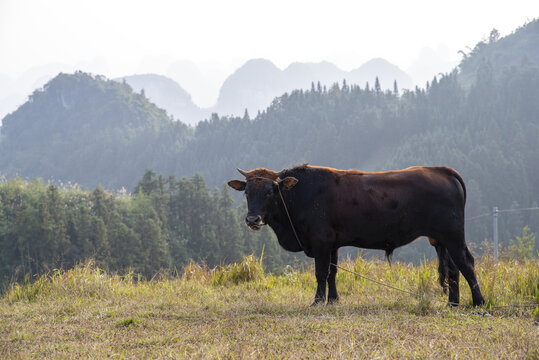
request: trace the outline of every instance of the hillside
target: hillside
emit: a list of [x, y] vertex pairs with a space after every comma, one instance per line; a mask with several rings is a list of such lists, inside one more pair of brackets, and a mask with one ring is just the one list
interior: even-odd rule
[[474, 48], [467, 53], [463, 53], [463, 59], [459, 65], [461, 81], [469, 86], [475, 80], [475, 74], [483, 68], [487, 67], [491, 68], [493, 73], [499, 76], [509, 71], [513, 68], [517, 68], [523, 65], [539, 63], [539, 19], [535, 19], [517, 29], [510, 35], [500, 38], [497, 30], [493, 29], [490, 34], [488, 39], [478, 42]]
[[0, 132], [0, 172], [6, 176], [21, 175], [28, 178], [36, 177], [83, 184], [101, 184], [107, 187], [119, 187], [133, 183], [131, 177], [138, 176], [146, 169], [152, 167], [157, 168], [162, 154], [180, 149], [191, 134], [186, 126], [178, 122], [172, 122], [164, 110], [158, 108], [143, 95], [134, 93], [128, 85], [79, 72], [72, 75], [60, 74], [39, 90], [35, 91], [27, 102], [16, 111], [5, 117]]

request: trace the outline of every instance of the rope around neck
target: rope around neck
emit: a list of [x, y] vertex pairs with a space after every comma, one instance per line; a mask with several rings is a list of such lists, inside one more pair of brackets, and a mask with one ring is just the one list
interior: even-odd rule
[[279, 193], [281, 199], [290, 224], [297, 241], [303, 251], [305, 251], [305, 249], [303, 245], [298, 236], [290, 216], [287, 206], [285, 202], [279, 186], [278, 184], [277, 186]]

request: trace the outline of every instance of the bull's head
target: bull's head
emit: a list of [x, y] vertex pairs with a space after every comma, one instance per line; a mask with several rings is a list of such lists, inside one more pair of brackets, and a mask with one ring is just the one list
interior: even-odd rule
[[245, 221], [247, 225], [254, 230], [259, 230], [264, 225], [271, 214], [278, 210], [280, 199], [279, 191], [291, 189], [299, 181], [293, 177], [287, 177], [283, 179], [279, 179], [279, 174], [275, 174], [274, 179], [269, 177], [257, 176], [255, 171], [248, 172], [238, 169], [241, 174], [245, 176], [246, 181], [236, 180], [229, 181], [228, 185], [234, 189], [240, 191], [244, 191], [247, 199], [248, 211]]

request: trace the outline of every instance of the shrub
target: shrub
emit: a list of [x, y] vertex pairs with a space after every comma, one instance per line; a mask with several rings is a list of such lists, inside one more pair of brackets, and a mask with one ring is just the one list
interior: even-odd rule
[[511, 240], [509, 247], [509, 251], [512, 257], [521, 260], [534, 257], [535, 241], [535, 233], [531, 232], [529, 227], [525, 226], [522, 231], [522, 236], [518, 236], [513, 240]]

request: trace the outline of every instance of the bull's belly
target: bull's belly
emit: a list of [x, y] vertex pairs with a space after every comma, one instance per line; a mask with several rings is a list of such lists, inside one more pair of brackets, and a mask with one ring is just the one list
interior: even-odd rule
[[394, 229], [385, 229], [387, 230], [375, 231], [336, 231], [336, 242], [338, 247], [347, 246], [352, 246], [361, 248], [383, 250], [394, 249], [407, 244], [422, 236], [428, 236], [425, 231], [421, 231], [420, 229], [405, 232]]

